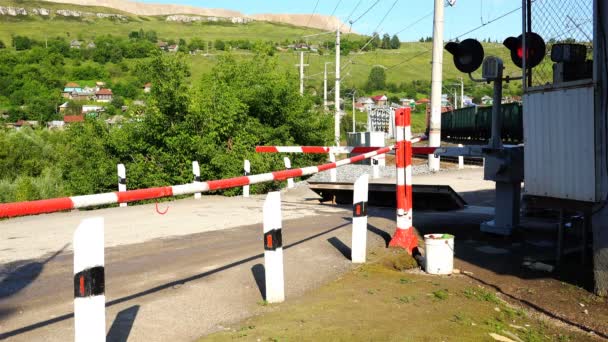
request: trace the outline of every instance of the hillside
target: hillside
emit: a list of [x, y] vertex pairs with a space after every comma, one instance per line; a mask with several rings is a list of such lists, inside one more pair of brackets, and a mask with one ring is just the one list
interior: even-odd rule
[[310, 19], [308, 14], [259, 14], [249, 15], [233, 10], [205, 8], [191, 6], [168, 4], [151, 4], [132, 1], [116, 0], [64, 0], [58, 1], [46, 0], [44, 1], [59, 3], [66, 3], [75, 5], [100, 6], [115, 9], [137, 15], [152, 16], [176, 14], [199, 15], [203, 16], [224, 17], [248, 17], [260, 21], [266, 21], [275, 22], [320, 29], [325, 29], [328, 27], [336, 27], [342, 24], [336, 16], [315, 15]]

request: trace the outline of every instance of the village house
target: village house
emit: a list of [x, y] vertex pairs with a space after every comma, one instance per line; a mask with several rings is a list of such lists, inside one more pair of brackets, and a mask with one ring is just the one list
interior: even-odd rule
[[375, 95], [377, 96], [372, 96], [371, 98], [377, 106], [386, 106], [388, 98], [387, 99], [386, 95]]
[[145, 83], [143, 87], [144, 93], [150, 93], [151, 91], [152, 84], [150, 82], [146, 82], [148, 83]]
[[414, 99], [402, 98], [404, 99], [400, 99], [401, 105], [404, 107], [408, 107], [412, 109], [410, 110], [415, 110], [416, 106], [416, 102]]
[[173, 45], [168, 46], [167, 51], [170, 52], [174, 53], [178, 52], [179, 46], [180, 45], [175, 44]]
[[65, 115], [63, 119], [65, 125], [76, 123], [84, 122], [84, 115]]
[[95, 90], [96, 92], [104, 88], [105, 88], [106, 84], [106, 83], [101, 81], [97, 81], [95, 86]]
[[165, 51], [167, 51], [168, 45], [168, 43], [163, 41], [159, 41], [158, 43], [157, 41], [157, 47], [162, 50]]
[[365, 112], [369, 110], [375, 102], [369, 97], [360, 97], [356, 100], [355, 104], [355, 108], [361, 112]]
[[113, 94], [111, 90], [112, 89], [101, 89], [95, 93], [95, 97], [97, 102], [111, 102], [113, 98]]
[[93, 49], [96, 48], [96, 44], [94, 42], [90, 42], [87, 44], [87, 48], [89, 49]]
[[70, 44], [70, 48], [79, 49], [80, 49], [83, 43], [81, 41], [77, 40], [72, 40]]
[[102, 112], [106, 109], [105, 108], [104, 106], [96, 105], [83, 105], [82, 108], [81, 112], [82, 114], [93, 113], [97, 113]]
[[50, 129], [63, 129], [65, 125], [65, 122], [61, 120], [55, 120], [47, 122], [47, 128]]

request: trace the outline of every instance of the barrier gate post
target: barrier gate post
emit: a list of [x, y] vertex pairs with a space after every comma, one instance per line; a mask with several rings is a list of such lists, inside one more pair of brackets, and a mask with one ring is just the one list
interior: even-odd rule
[[[290, 170], [291, 168], [291, 163], [289, 158], [288, 157], [284, 157], [284, 162], [286, 170]], [[294, 188], [294, 182], [293, 178], [288, 178], [287, 181], [287, 188]]]
[[396, 138], [396, 157], [397, 179], [396, 187], [397, 199], [397, 215], [396, 219], [397, 227], [394, 235], [389, 244], [390, 247], [398, 247], [406, 249], [411, 254], [417, 248], [418, 240], [413, 230], [412, 199], [412, 159], [411, 108], [398, 108], [395, 114]]
[[[198, 161], [193, 161], [192, 164], [194, 179], [194, 184], [200, 184], [201, 182], [200, 171], [200, 167]], [[200, 199], [201, 197], [201, 192], [198, 192], [194, 194], [194, 199]]]
[[104, 259], [104, 219], [100, 217], [83, 219], [75, 231], [73, 244], [74, 250], [74, 308], [75, 342], [106, 341], [105, 316], [105, 282]]
[[[250, 166], [250, 161], [248, 160], [244, 160], [244, 176], [249, 176], [251, 171]], [[244, 187], [243, 185], [243, 197], [249, 197], [250, 195], [250, 187], [249, 185], [245, 185]]]
[[[117, 164], [118, 184], [118, 188], [119, 192], [123, 192], [127, 190], [126, 183], [126, 170], [124, 164]], [[127, 207], [127, 203], [120, 203], [119, 206], [122, 207]]]

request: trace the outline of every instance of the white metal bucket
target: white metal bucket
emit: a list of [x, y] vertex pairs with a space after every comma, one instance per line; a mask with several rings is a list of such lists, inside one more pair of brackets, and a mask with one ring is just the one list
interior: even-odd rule
[[453, 270], [454, 242], [454, 236], [449, 234], [429, 234], [424, 235], [425, 247], [425, 269], [427, 273], [442, 275], [451, 274]]

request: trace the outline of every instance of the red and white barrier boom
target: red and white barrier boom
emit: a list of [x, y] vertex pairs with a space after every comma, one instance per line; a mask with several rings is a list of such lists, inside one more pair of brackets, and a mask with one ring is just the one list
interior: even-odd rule
[[394, 150], [394, 145], [335, 162], [314, 166], [255, 175], [242, 176], [227, 179], [193, 183], [171, 186], [167, 186], [118, 192], [58, 198], [51, 199], [0, 204], [0, 218], [39, 214], [118, 203], [123, 203], [183, 195], [191, 195], [197, 192], [206, 192], [272, 181], [281, 181], [291, 178], [305, 176], [364, 160]]
[[411, 112], [410, 108], [399, 108], [395, 113], [396, 141], [397, 192], [397, 228], [389, 246], [400, 247], [407, 250], [411, 253], [417, 247], [418, 241], [413, 229], [412, 200], [412, 164], [411, 119]]
[[316, 154], [326, 154], [331, 153], [336, 154], [365, 153], [375, 151], [382, 147], [363, 147], [341, 146], [325, 147], [327, 146], [256, 146], [256, 153], [293, 153]]

